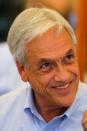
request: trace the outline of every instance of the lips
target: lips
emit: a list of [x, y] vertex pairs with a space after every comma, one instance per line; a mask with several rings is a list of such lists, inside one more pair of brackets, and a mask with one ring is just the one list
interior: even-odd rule
[[60, 89], [64, 89], [68, 87], [70, 83], [63, 86], [59, 86], [54, 88]]
[[72, 81], [64, 85], [61, 85], [52, 87], [52, 88], [59, 89], [66, 89], [68, 86], [69, 88], [69, 86], [72, 82]]
[[50, 87], [50, 91], [53, 93], [54, 92], [58, 94], [60, 94], [64, 96], [68, 95], [71, 91], [72, 93], [73, 85], [73, 80], [66, 83], [67, 84], [62, 83], [58, 85], [58, 84], [55, 85]]

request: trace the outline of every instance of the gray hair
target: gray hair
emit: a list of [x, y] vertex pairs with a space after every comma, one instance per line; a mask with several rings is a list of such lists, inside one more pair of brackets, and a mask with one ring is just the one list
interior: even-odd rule
[[26, 44], [28, 43], [37, 36], [40, 35], [41, 35], [45, 32], [52, 27], [58, 27], [58, 32], [56, 33], [61, 33], [61, 32], [63, 29], [64, 28], [68, 31], [72, 39], [74, 44], [76, 44], [76, 38], [74, 32], [72, 28], [66, 20], [57, 12], [51, 9], [45, 8], [31, 8], [24, 10], [15, 20], [12, 25], [8, 34], [8, 44], [11, 52], [14, 58], [14, 59], [18, 59], [19, 62], [23, 64], [25, 63], [25, 56], [24, 49]]

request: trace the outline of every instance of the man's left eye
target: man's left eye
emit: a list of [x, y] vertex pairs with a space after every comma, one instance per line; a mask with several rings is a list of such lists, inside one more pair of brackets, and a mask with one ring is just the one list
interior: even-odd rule
[[72, 54], [67, 55], [64, 59], [64, 63], [72, 62], [74, 57], [74, 55]]
[[73, 58], [73, 55], [68, 55], [64, 58], [66, 58], [66, 60], [71, 60], [69, 59]]

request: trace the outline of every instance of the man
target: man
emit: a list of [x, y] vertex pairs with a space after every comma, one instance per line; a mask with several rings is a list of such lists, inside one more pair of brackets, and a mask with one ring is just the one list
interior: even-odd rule
[[12, 26], [9, 32], [8, 37], [8, 44], [12, 54], [16, 62], [18, 70], [20, 74], [22, 80], [30, 83], [31, 87], [27, 88], [20, 88], [6, 95], [0, 96], [0, 131], [7, 131], [5, 130], [12, 131], [59, 131], [57, 130], [64, 131], [62, 130], [69, 131], [83, 131], [81, 123], [82, 116], [85, 109], [87, 109], [87, 86], [79, 81], [79, 73], [75, 51], [75, 47], [76, 41], [75, 35], [71, 27], [65, 19], [57, 12], [50, 9], [44, 8], [38, 9], [40, 8], [31, 8], [24, 11], [17, 17]]

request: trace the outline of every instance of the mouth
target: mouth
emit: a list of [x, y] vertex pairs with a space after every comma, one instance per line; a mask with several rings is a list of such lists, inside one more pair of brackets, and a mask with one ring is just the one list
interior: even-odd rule
[[72, 81], [64, 85], [59, 86], [55, 86], [51, 88], [60, 89], [65, 89], [69, 87], [70, 84], [71, 86]]
[[74, 86], [73, 85], [73, 81], [74, 80], [70, 81], [66, 84], [56, 85], [50, 88], [50, 91], [53, 92], [60, 94], [63, 94], [61, 95], [65, 96], [69, 94], [73, 91]]
[[64, 89], [68, 87], [70, 83], [67, 84], [63, 86], [59, 86], [53, 88], [61, 89]]

